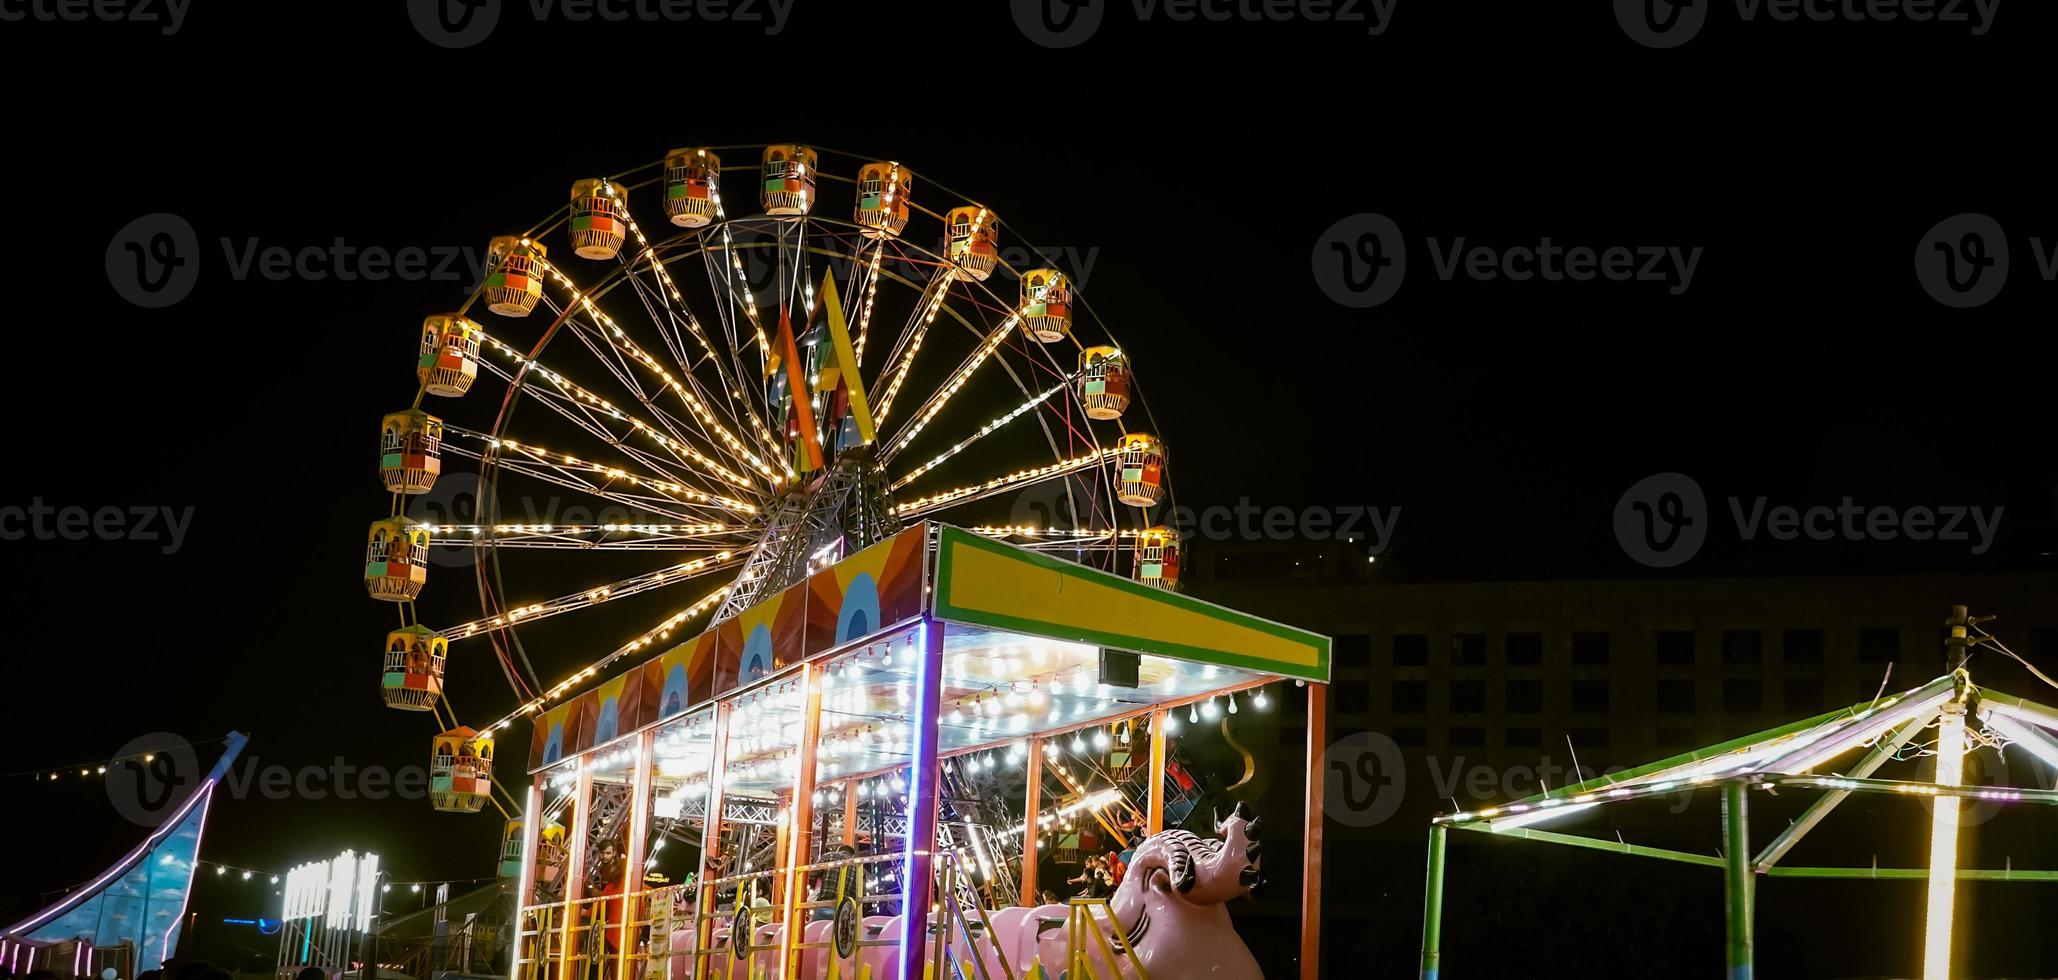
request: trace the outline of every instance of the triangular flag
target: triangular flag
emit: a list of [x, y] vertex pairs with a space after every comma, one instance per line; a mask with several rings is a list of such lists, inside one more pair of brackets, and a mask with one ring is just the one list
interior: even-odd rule
[[[831, 276], [825, 274], [821, 294], [835, 367], [848, 392], [851, 414], [863, 444], [875, 442], [876, 436], [856, 357], [844, 314]], [[821, 373], [823, 380], [833, 388], [831, 371], [826, 367]]]
[[821, 448], [817, 441], [817, 432], [804, 371], [792, 330], [789, 310], [782, 306], [779, 327], [779, 340], [786, 369], [793, 409], [797, 417], [799, 433], [796, 454], [797, 469], [808, 472], [821, 468], [823, 464]]

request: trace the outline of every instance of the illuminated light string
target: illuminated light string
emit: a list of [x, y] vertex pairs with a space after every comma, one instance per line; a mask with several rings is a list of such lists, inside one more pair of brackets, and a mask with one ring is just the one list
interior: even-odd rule
[[886, 242], [882, 238], [874, 247], [872, 260], [869, 264], [865, 294], [860, 310], [858, 333], [853, 346], [855, 358], [861, 363], [865, 351], [880, 278], [878, 273]]
[[[214, 878], [228, 881], [259, 883], [269, 886], [283, 884], [289, 873], [208, 860], [194, 860], [195, 875], [202, 871], [211, 869]], [[382, 880], [382, 890], [389, 890], [395, 886], [404, 886], [417, 893], [425, 886], [476, 884], [482, 882], [499, 880], [499, 876], [485, 876], [470, 878], [449, 878], [409, 880], [388, 879], [381, 871], [379, 876]]]
[[486, 632], [582, 609], [702, 575], [741, 560], [745, 556], [736, 552], [724, 551], [711, 558], [697, 559], [642, 574], [612, 584], [595, 587], [549, 600], [512, 608], [502, 614], [461, 624], [437, 631], [436, 635], [448, 640], [464, 639]]
[[[561, 394], [593, 406], [624, 422], [662, 448], [701, 465], [725, 481], [741, 486], [753, 486], [744, 477], [688, 445], [668, 435], [657, 426], [624, 412], [609, 400], [590, 391], [536, 360], [529, 358], [509, 344], [482, 332], [483, 348], [500, 354], [519, 366], [529, 366], [559, 389]], [[762, 461], [745, 449], [742, 458], [759, 468], [775, 487], [782, 481], [762, 465]], [[663, 379], [685, 396], [692, 394], [666, 373]], [[694, 396], [689, 405], [700, 405], [699, 399]], [[734, 439], [723, 430], [722, 435]]]
[[[531, 365], [537, 374], [557, 388], [559, 396], [589, 405], [628, 425], [680, 461], [698, 465], [708, 474], [738, 487], [756, 488], [748, 479], [689, 445], [667, 434], [661, 427], [624, 412], [611, 401], [573, 382], [538, 361], [527, 358], [512, 347], [487, 335], [484, 348], [502, 354], [519, 365]], [[484, 362], [493, 373], [512, 382], [514, 373], [493, 365], [489, 362]], [[576, 424], [580, 421], [547, 397], [544, 402]], [[779, 481], [768, 474], [775, 487]], [[540, 394], [549, 395], [546, 389], [538, 389]], [[609, 441], [615, 439], [610, 432]]]
[[931, 280], [929, 302], [908, 339], [905, 353], [900, 356], [898, 366], [881, 399], [880, 407], [875, 414], [875, 424], [883, 424], [908, 376], [915, 358], [919, 354], [928, 331], [940, 313], [948, 294], [948, 277], [939, 277]]
[[194, 748], [226, 742], [226, 736], [192, 742], [171, 742], [147, 752], [41, 768], [17, 771], [0, 774], [0, 778], [26, 778], [40, 782], [56, 782], [68, 775], [74, 778], [89, 778], [106, 776], [112, 769], [125, 765], [147, 765], [153, 763], [159, 754], [176, 749]]
[[916, 467], [892, 483], [890, 489], [898, 490], [930, 470], [958, 454], [987, 435], [999, 429], [1042, 404], [1059, 391], [1065, 390], [1072, 380], [1068, 378], [1028, 400], [1008, 413], [989, 422], [969, 436], [927, 462]]
[[574, 303], [606, 329], [604, 335], [623, 348], [650, 370], [700, 418], [702, 424], [709, 426], [724, 445], [778, 485], [779, 481], [771, 469], [736, 436], [725, 427], [706, 404], [686, 386], [676, 379], [664, 365], [634, 342], [613, 318], [603, 311], [555, 264], [544, 261], [543, 266], [571, 296]]
[[889, 460], [897, 453], [937, 416], [976, 371], [1021, 322], [1020, 311], [1014, 313], [982, 343], [968, 360], [943, 387], [931, 396], [930, 401], [911, 424], [894, 438], [882, 456], [882, 462]]
[[[667, 304], [666, 312], [675, 312], [682, 317], [688, 330], [699, 343], [704, 353], [716, 364], [720, 365], [720, 359], [699, 321], [685, 304], [683, 295], [672, 278], [667, 268], [638, 223], [630, 216], [627, 224], [643, 250], [638, 260], [647, 261], [659, 279], [667, 295], [680, 306], [675, 311]], [[745, 401], [743, 411], [761, 439], [770, 440], [770, 431], [763, 420], [749, 403]], [[738, 447], [776, 487], [782, 482], [782, 477], [742, 450], [739, 441]], [[655, 369], [657, 365], [645, 356], [646, 363]], [[720, 212], [719, 193], [716, 193], [716, 208]], [[626, 335], [621, 335], [621, 339], [627, 340]]]
[[1079, 471], [1117, 457], [1121, 451], [1116, 446], [1095, 450], [1073, 458], [995, 478], [982, 483], [941, 492], [894, 505], [893, 512], [899, 515], [917, 515], [986, 495], [1009, 487], [1045, 480]]
[[[715, 475], [728, 474], [727, 481], [739, 486], [751, 486], [739, 479], [733, 473], [686, 444], [667, 435], [658, 427], [623, 412], [606, 399], [594, 394], [535, 361], [530, 361], [512, 347], [489, 337], [485, 349], [503, 354], [518, 364], [533, 364], [541, 376], [556, 386], [557, 392], [535, 385], [529, 386], [542, 403], [576, 425], [590, 430], [633, 455], [635, 451], [620, 443], [617, 436], [592, 423], [590, 417], [582, 418], [554, 398], [562, 398], [594, 407], [619, 421], [627, 422], [636, 431], [646, 434], [652, 441], [673, 454], [672, 458], [682, 463], [695, 462]], [[481, 365], [496, 376], [513, 384], [517, 374], [482, 358]], [[457, 429], [458, 434], [472, 434]]]
[[668, 638], [671, 630], [712, 607], [728, 594], [729, 586], [723, 586], [665, 620], [638, 637], [563, 680], [485, 728], [481, 734], [506, 729], [519, 718], [536, 712], [574, 690], [576, 686], [621, 659]]

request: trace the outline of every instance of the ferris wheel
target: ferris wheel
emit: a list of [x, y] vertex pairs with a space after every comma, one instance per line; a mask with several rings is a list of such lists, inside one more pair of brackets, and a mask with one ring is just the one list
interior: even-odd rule
[[[369, 531], [365, 580], [371, 596], [399, 604], [401, 625], [388, 636], [382, 692], [392, 708], [432, 712], [446, 725], [433, 765], [437, 808], [476, 812], [491, 800], [490, 734], [462, 727], [442, 685], [451, 643], [489, 646], [519, 705], [590, 676], [590, 667], [547, 691], [523, 649], [517, 627], [578, 612], [597, 620], [582, 634], [623, 638], [617, 654], [653, 645], [702, 615], [718, 620], [918, 520], [937, 518], [1171, 589], [1179, 582], [1178, 540], [1152, 517], [1170, 502], [1165, 452], [1139, 396], [1135, 366], [1081, 297], [1070, 275], [1019, 243], [992, 209], [943, 189], [896, 162], [852, 158], [824, 169], [830, 150], [786, 145], [678, 149], [641, 168], [572, 183], [569, 203], [521, 233], [492, 238], [484, 280], [459, 310], [427, 316], [421, 329], [415, 403], [382, 421], [381, 473], [394, 505]], [[413, 614], [438, 552], [465, 554], [482, 608], [478, 619], [432, 629]], [[477, 518], [463, 524], [415, 507], [456, 469], [477, 471]], [[675, 598], [655, 624], [601, 621], [599, 606], [660, 591]], [[578, 510], [509, 508], [506, 500], [583, 500]], [[474, 409], [476, 418], [446, 420], [444, 405]]]

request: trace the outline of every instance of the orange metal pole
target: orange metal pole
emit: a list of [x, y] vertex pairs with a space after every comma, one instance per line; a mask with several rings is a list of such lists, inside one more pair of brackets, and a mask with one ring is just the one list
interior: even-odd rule
[[[731, 705], [719, 702], [716, 707], [709, 773], [709, 785], [704, 823], [696, 907], [700, 921], [696, 928], [696, 952], [705, 953], [713, 943], [716, 890], [710, 882], [716, 870], [713, 859], [721, 840], [721, 816], [723, 812], [727, 746]], [[693, 980], [709, 980], [712, 954], [694, 956]]]
[[1308, 693], [1305, 797], [1306, 833], [1303, 858], [1302, 917], [1300, 960], [1300, 977], [1304, 980], [1319, 980], [1321, 949], [1320, 923], [1322, 903], [1323, 786], [1322, 757], [1327, 745], [1326, 731], [1327, 685], [1309, 682], [1306, 689]]
[[802, 916], [799, 906], [804, 898], [806, 876], [798, 870], [801, 866], [812, 862], [812, 846], [814, 815], [812, 796], [814, 790], [816, 753], [820, 730], [821, 693], [819, 687], [821, 669], [818, 664], [803, 664], [798, 678], [803, 694], [803, 717], [788, 825], [785, 833], [783, 919], [785, 926], [779, 961], [779, 976], [792, 980], [798, 980], [800, 962], [795, 946], [801, 939]]
[[1150, 712], [1149, 776], [1147, 822], [1147, 835], [1154, 835], [1164, 831], [1164, 789], [1168, 747], [1166, 730], [1169, 712], [1162, 709]]
[[858, 781], [854, 779], [846, 780], [842, 828], [842, 837], [843, 843], [855, 849], [858, 839], [859, 797], [857, 791]]
[[1040, 833], [1039, 823], [1042, 781], [1044, 740], [1033, 736], [1027, 739], [1027, 787], [1025, 792], [1023, 859], [1021, 877], [1021, 905], [1030, 908], [1039, 906], [1038, 874]]
[[639, 733], [635, 741], [628, 836], [624, 844], [625, 865], [619, 909], [622, 921], [617, 939], [618, 964], [616, 974], [617, 980], [628, 980], [627, 962], [632, 950], [637, 901], [632, 896], [641, 890], [647, 856], [654, 768], [655, 729]]

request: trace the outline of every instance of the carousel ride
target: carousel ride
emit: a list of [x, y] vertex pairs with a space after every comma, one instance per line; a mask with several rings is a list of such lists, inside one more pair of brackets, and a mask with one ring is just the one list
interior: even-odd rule
[[[1170, 503], [1166, 447], [1151, 431], [1132, 363], [1060, 269], [1044, 267], [990, 208], [923, 181], [899, 163], [858, 160], [823, 170], [825, 151], [791, 145], [685, 149], [619, 175], [576, 180], [567, 205], [520, 233], [493, 238], [485, 279], [459, 309], [423, 321], [414, 404], [383, 418], [380, 471], [393, 508], [369, 529], [364, 582], [371, 597], [397, 605], [381, 682], [387, 706], [434, 716], [431, 801], [442, 812], [500, 810], [508, 822], [502, 866], [548, 919], [585, 900], [584, 924], [556, 938], [539, 928], [528, 967], [639, 952], [697, 905], [695, 975], [706, 975], [716, 944], [784, 975], [804, 961], [799, 918], [749, 912], [768, 900], [801, 906], [802, 882], [748, 877], [806, 866], [841, 936], [932, 888], [961, 888], [965, 910], [1036, 896], [1037, 848], [1129, 847], [1193, 810], [1201, 791], [1164, 735], [1180, 721], [1266, 705], [1264, 658], [1202, 663], [1146, 655], [1188, 648], [1137, 636], [1127, 685], [1079, 625], [1015, 633], [942, 626], [943, 556], [955, 533], [1124, 586], [1145, 620], [1179, 586], [1179, 538], [1152, 518]], [[463, 724], [445, 686], [451, 662], [468, 647], [490, 652], [517, 708], [478, 729]], [[414, 607], [432, 570], [458, 578], [469, 568], [481, 615], [456, 625], [424, 625]], [[530, 785], [493, 778], [494, 737], [524, 718], [535, 723]], [[588, 665], [546, 685], [522, 638], [543, 649], [575, 645]], [[932, 832], [956, 878], [896, 861]], [[790, 829], [809, 815], [844, 825], [798, 856]], [[924, 703], [920, 661], [950, 648], [956, 664]], [[1019, 798], [1026, 769], [1031, 799], [1056, 801], [1031, 832]], [[926, 785], [945, 812], [921, 812], [923, 750], [938, 766]], [[1069, 766], [1045, 758], [1065, 733], [1074, 741]], [[478, 406], [477, 418], [448, 418], [435, 402]], [[848, 188], [848, 218], [819, 205]], [[679, 898], [609, 899], [672, 886]], [[624, 619], [655, 625], [625, 636], [607, 625]], [[910, 963], [907, 940], [874, 940]], [[695, 857], [668, 869], [665, 844]], [[735, 921], [706, 929], [719, 902]]]

